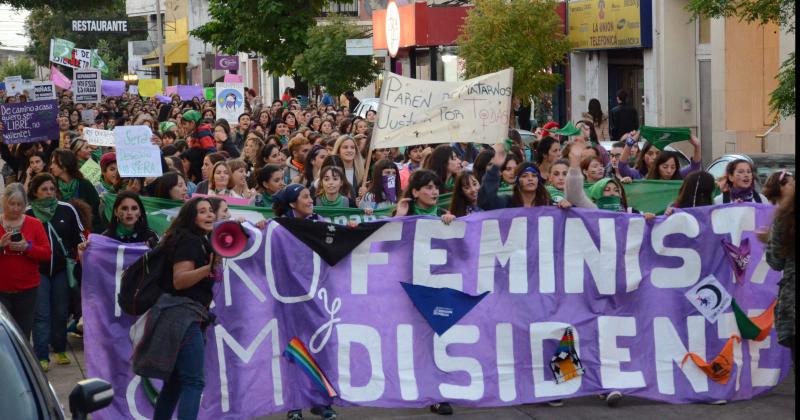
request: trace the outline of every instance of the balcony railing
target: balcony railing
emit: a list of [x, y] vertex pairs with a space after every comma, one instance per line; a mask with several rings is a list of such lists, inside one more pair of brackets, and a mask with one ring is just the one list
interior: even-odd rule
[[354, 1], [350, 2], [332, 2], [322, 10], [322, 16], [328, 16], [332, 14], [344, 15], [345, 16], [357, 17], [359, 14], [359, 1]]

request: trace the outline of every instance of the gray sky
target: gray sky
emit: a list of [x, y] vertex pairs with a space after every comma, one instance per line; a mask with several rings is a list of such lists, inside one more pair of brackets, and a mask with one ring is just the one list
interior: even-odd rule
[[16, 11], [8, 5], [4, 4], [0, 6], [0, 42], [4, 48], [19, 50], [23, 50], [28, 43], [28, 38], [23, 35], [21, 36], [16, 34], [24, 34], [24, 21], [28, 14], [28, 10], [22, 10]]

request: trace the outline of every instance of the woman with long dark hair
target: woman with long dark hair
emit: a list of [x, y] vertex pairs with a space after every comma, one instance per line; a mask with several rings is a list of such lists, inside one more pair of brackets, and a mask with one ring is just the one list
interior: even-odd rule
[[599, 141], [609, 141], [611, 136], [610, 136], [608, 116], [607, 114], [603, 113], [601, 103], [595, 98], [591, 98], [588, 104], [588, 112], [583, 113], [582, 116], [583, 120], [588, 120], [592, 122]]
[[440, 144], [434, 148], [431, 154], [423, 163], [424, 168], [432, 171], [438, 175], [441, 187], [441, 192], [445, 193], [453, 191], [455, 176], [462, 170], [461, 162], [452, 146], [445, 144]]
[[398, 175], [397, 166], [391, 160], [385, 159], [378, 160], [373, 168], [372, 175], [368, 190], [359, 204], [359, 208], [364, 209], [366, 214], [372, 214], [375, 210], [379, 210], [391, 207], [396, 203], [401, 194], [400, 184]]
[[755, 182], [756, 170], [753, 164], [746, 160], [742, 159], [737, 159], [732, 161], [726, 166], [725, 177], [725, 187], [722, 193], [714, 198], [714, 204], [746, 202], [763, 203], [768, 203], [767, 198], [761, 194], [755, 191]]
[[[530, 162], [523, 162], [516, 168], [514, 186], [511, 195], [499, 195], [498, 190], [500, 186], [500, 169], [506, 158], [506, 153], [503, 145], [498, 144], [494, 146], [495, 155], [492, 159], [491, 166], [487, 170], [483, 178], [478, 195], [478, 205], [481, 209], [489, 210], [513, 207], [533, 207], [553, 204], [550, 195], [545, 186], [545, 181], [540, 175], [539, 170], [536, 165]], [[567, 205], [559, 203], [559, 207]]]
[[449, 209], [449, 213], [456, 217], [460, 217], [482, 211], [477, 203], [478, 199], [478, 194], [480, 187], [480, 183], [473, 173], [465, 170], [460, 173], [456, 178], [453, 192]]
[[92, 232], [99, 233], [105, 229], [105, 224], [103, 219], [99, 213], [99, 195], [93, 185], [89, 181], [85, 179], [78, 167], [78, 161], [74, 153], [68, 150], [62, 149], [56, 149], [51, 156], [50, 169], [50, 173], [57, 179], [57, 186], [60, 193], [61, 200], [67, 202], [77, 199], [87, 203], [91, 209], [92, 219], [91, 217]]
[[[143, 242], [150, 248], [154, 248], [157, 244], [159, 239], [157, 234], [149, 227], [144, 206], [139, 195], [132, 192], [125, 191], [117, 195], [113, 207], [112, 216], [108, 227], [102, 234], [102, 235], [124, 243], [132, 243]], [[87, 240], [78, 245], [78, 252], [81, 257], [91, 240]]]
[[543, 179], [547, 180], [550, 170], [550, 166], [557, 160], [561, 159], [561, 146], [558, 140], [550, 136], [546, 136], [539, 141], [536, 148], [535, 158], [535, 162], [538, 168], [542, 171]]

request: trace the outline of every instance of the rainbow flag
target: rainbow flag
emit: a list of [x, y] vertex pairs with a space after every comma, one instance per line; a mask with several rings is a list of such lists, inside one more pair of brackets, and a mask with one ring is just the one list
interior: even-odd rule
[[288, 359], [296, 362], [313, 381], [331, 398], [338, 396], [336, 391], [324, 373], [310, 354], [302, 342], [296, 336], [290, 340], [283, 354]]

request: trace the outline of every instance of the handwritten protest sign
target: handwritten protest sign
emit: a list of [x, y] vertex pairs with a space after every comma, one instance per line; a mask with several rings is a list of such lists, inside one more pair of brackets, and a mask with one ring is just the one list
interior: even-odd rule
[[99, 70], [89, 69], [77, 69], [74, 71], [73, 90], [75, 103], [96, 103], [100, 101], [101, 95], [101, 75]]
[[374, 127], [372, 148], [385, 148], [423, 144], [459, 142], [473, 142], [493, 144], [507, 137], [509, 119], [512, 93], [513, 68], [460, 82], [445, 82], [420, 80], [403, 77], [392, 73], [385, 73], [381, 93], [377, 119]]
[[31, 97], [28, 98], [30, 102], [56, 99], [56, 91], [53, 82], [33, 82], [32, 85]]
[[144, 146], [152, 146], [151, 140], [152, 134], [150, 127], [143, 125], [134, 125], [132, 126], [116, 126], [113, 131], [115, 142], [115, 146], [119, 148], [123, 147]]
[[57, 100], [50, 100], [38, 102], [5, 104], [0, 105], [0, 119], [3, 125], [3, 141], [7, 144], [27, 143], [48, 140], [58, 139], [59, 135], [57, 120], [59, 109]]
[[230, 122], [238, 121], [238, 117], [244, 112], [244, 95], [242, 83], [216, 83], [216, 99], [217, 119], [225, 119]]
[[102, 176], [102, 173], [100, 165], [92, 159], [89, 159], [81, 166], [80, 171], [84, 176], [84, 178], [88, 180], [93, 184], [99, 183]]
[[156, 177], [162, 175], [161, 159], [160, 150], [155, 146], [152, 145], [148, 146], [142, 146], [120, 147], [116, 147], [116, 155], [119, 174], [124, 177]]
[[91, 145], [107, 147], [114, 147], [114, 132], [110, 130], [95, 129], [86, 127], [88, 128], [84, 128], [83, 135], [84, 139]]
[[53, 63], [60, 64], [74, 69], [81, 68], [91, 68], [91, 62], [93, 51], [97, 50], [75, 48], [75, 43], [62, 39], [54, 38], [50, 40], [50, 46], [49, 61]]
[[8, 96], [12, 96], [23, 93], [24, 85], [24, 81], [22, 76], [9, 76], [4, 78], [4, 82], [6, 87], [6, 93]]

